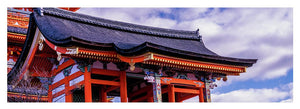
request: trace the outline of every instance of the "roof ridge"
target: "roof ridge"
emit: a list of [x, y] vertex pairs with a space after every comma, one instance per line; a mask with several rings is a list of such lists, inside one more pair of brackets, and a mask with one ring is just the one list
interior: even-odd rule
[[30, 15], [32, 12], [28, 11], [20, 10], [11, 8], [7, 8], [7, 11], [12, 12], [18, 12], [24, 14]]
[[46, 14], [57, 16], [64, 18], [70, 19], [81, 22], [97, 25], [120, 30], [138, 33], [148, 34], [153, 35], [166, 37], [170, 38], [189, 39], [195, 40], [199, 40], [202, 38], [201, 37], [196, 29], [196, 31], [192, 31], [180, 30], [170, 29], [155, 27], [141, 25], [123, 22], [111, 20], [106, 19], [92, 16], [78, 13], [70, 12], [65, 10], [53, 8], [42, 8], [43, 11], [42, 12]]

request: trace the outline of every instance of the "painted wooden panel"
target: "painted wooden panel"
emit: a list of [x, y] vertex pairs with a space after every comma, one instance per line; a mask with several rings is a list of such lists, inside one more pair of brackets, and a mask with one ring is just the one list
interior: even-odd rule
[[78, 65], [76, 64], [74, 65], [72, 66], [74, 67], [72, 67], [70, 75], [71, 75], [81, 70], [79, 68], [78, 70]]
[[53, 83], [51, 84], [53, 84], [65, 78], [62, 70], [61, 72], [56, 75], [53, 80]]

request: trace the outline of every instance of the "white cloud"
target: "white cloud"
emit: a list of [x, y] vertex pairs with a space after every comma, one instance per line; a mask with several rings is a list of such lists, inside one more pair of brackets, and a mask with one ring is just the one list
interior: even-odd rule
[[227, 93], [221, 94], [212, 94], [212, 100], [215, 102], [251, 102], [267, 102], [274, 101], [285, 98], [285, 97], [289, 94], [285, 92], [281, 92], [277, 90], [271, 89], [250, 89], [246, 90], [242, 89], [243, 90], [238, 90]]
[[190, 21], [183, 21], [179, 23], [177, 24], [179, 25], [176, 25], [178, 29], [188, 30], [190, 31], [194, 31], [198, 29], [199, 29], [200, 34], [203, 36], [213, 36], [219, 33], [222, 29], [223, 28], [219, 25], [213, 22], [208, 19], [200, 19], [202, 18]]
[[292, 101], [293, 92], [292, 94], [293, 86], [292, 88], [293, 83], [289, 83], [281, 87], [278, 87], [270, 89], [262, 88], [264, 89], [242, 89], [233, 91], [226, 93], [219, 93], [213, 94], [211, 95], [213, 103], [214, 102], [278, 102], [283, 101], [287, 102]]
[[[76, 12], [80, 13], [87, 14], [92, 16], [104, 18], [112, 20], [114, 20], [131, 23], [140, 24], [144, 25], [151, 24], [151, 22], [147, 22], [147, 20], [151, 20], [155, 21], [160, 18], [159, 13], [169, 13], [172, 11], [168, 8], [82, 8]], [[169, 20], [167, 19], [162, 19], [165, 20]], [[163, 24], [164, 23], [160, 24], [163, 25]], [[168, 28], [170, 27], [165, 27]]]
[[202, 14], [209, 10], [207, 9], [209, 8], [186, 8], [188, 9], [179, 10], [179, 16], [180, 14], [179, 18], [182, 20], [190, 20], [197, 19], [199, 16], [200, 18]]
[[294, 101], [291, 99], [285, 99], [287, 100], [283, 100], [279, 102], [286, 103], [290, 103]]
[[222, 24], [221, 28], [217, 34], [212, 34], [213, 36], [208, 35], [202, 37], [205, 43], [208, 48], [217, 53], [224, 56], [234, 57], [249, 58], [257, 58], [258, 62], [251, 68], [248, 68], [247, 73], [243, 74], [237, 79], [234, 81], [243, 81], [251, 79], [258, 80], [263, 80], [277, 78], [286, 75], [288, 70], [292, 68], [293, 62], [293, 28], [292, 13], [292, 9], [276, 8], [260, 9], [253, 8], [247, 9], [246, 7], [242, 9], [229, 9], [206, 18], [204, 19], [210, 19], [211, 22], [217, 24]]
[[164, 28], [173, 28], [176, 24], [176, 22], [177, 21], [168, 19], [156, 17], [152, 17], [150, 18], [149, 18], [144, 21], [144, 25], [157, 27]]

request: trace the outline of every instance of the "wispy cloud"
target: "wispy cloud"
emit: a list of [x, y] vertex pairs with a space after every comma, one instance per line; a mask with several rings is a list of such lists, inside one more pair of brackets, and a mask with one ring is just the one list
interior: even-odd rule
[[[222, 29], [219, 33], [212, 36], [207, 35], [206, 41], [206, 45], [211, 49], [221, 55], [234, 57], [251, 58], [259, 58], [258, 62], [251, 68], [248, 69], [247, 73], [241, 75], [237, 80], [244, 80], [253, 79], [258, 80], [271, 79], [286, 75], [286, 72], [292, 67], [293, 57], [293, 32], [292, 9], [286, 9], [280, 8], [272, 9], [274, 8], [262, 9], [251, 9], [229, 9], [215, 15], [207, 19], [216, 19], [215, 22], [217, 24], [222, 24]], [[224, 20], [217, 20], [222, 19]]]
[[[292, 102], [293, 100], [293, 83], [289, 83], [287, 84], [273, 88], [269, 88], [253, 89], [255, 88], [245, 89], [236, 90], [226, 93], [217, 93], [211, 94], [212, 103], [213, 102]], [[196, 97], [183, 101], [185, 102], [198, 102], [199, 99], [197, 95]]]
[[285, 102], [292, 101], [292, 97], [293, 97], [292, 93], [293, 87], [293, 83], [290, 83], [283, 86], [281, 86], [270, 89], [262, 88], [264, 89], [252, 89], [254, 88], [246, 89], [242, 89], [233, 91], [226, 93], [219, 93], [213, 94], [211, 95], [213, 102], [273, 102], [277, 101], [281, 102], [281, 101]]

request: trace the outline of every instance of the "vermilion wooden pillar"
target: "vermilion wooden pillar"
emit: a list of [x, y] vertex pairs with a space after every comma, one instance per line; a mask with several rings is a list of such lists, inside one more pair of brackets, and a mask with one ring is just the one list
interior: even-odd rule
[[49, 85], [48, 94], [48, 102], [52, 102], [52, 85]]
[[175, 102], [175, 96], [174, 85], [168, 85], [168, 96], [169, 102]]
[[108, 102], [107, 99], [107, 91], [106, 93], [104, 87], [101, 87], [100, 90], [100, 95], [101, 99], [100, 97], [101, 102]]
[[175, 99], [176, 102], [182, 102], [180, 101], [181, 93], [175, 93], [176, 96]]
[[91, 74], [92, 73], [88, 72], [87, 67], [86, 65], [84, 75], [84, 87], [85, 85], [84, 89], [85, 97], [85, 102], [92, 102], [92, 97], [91, 82]]
[[147, 101], [150, 102], [154, 102], [153, 97], [153, 91], [148, 91], [147, 94], [148, 98]]
[[203, 89], [204, 88], [199, 88], [199, 102], [204, 102]]
[[153, 96], [152, 96], [148, 98], [148, 102], [155, 102], [153, 100]]
[[69, 80], [69, 76], [64, 77], [66, 78], [65, 85], [65, 91], [66, 89], [65, 93], [66, 97], [65, 101], [68, 102], [72, 102], [73, 101], [72, 96], [72, 92], [70, 91]]
[[127, 97], [127, 85], [126, 76], [126, 72], [124, 71], [119, 72], [121, 73], [120, 76], [120, 92], [121, 102], [128, 102]]

